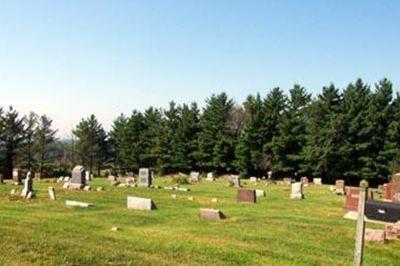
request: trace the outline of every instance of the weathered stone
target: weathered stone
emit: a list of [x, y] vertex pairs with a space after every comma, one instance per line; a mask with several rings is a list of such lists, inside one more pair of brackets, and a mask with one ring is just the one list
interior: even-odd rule
[[191, 190], [188, 188], [180, 187], [176, 187], [176, 190], [179, 191], [187, 192]]
[[78, 165], [74, 167], [72, 171], [72, 177], [70, 181], [69, 189], [81, 189], [85, 187], [86, 183], [85, 172], [85, 168], [82, 166]]
[[91, 176], [89, 171], [85, 171], [85, 179], [87, 182], [91, 180]]
[[146, 210], [150, 211], [151, 210], [156, 209], [156, 207], [154, 203], [151, 199], [142, 198], [130, 196], [128, 196], [127, 199], [127, 208], [129, 209], [142, 210]]
[[313, 178], [313, 181], [314, 185], [322, 185], [322, 179], [320, 178]]
[[293, 182], [292, 178], [288, 177], [284, 177], [286, 178], [283, 178], [283, 181], [284, 185], [289, 185]]
[[291, 193], [290, 198], [293, 199], [302, 199], [304, 198], [303, 189], [303, 183], [301, 182], [296, 182], [292, 184], [291, 189]]
[[198, 182], [200, 181], [200, 173], [198, 172], [191, 172], [190, 175], [190, 177], [188, 181], [191, 183]]
[[56, 200], [56, 195], [55, 188], [53, 187], [48, 187], [48, 193], [51, 200]]
[[190, 196], [192, 197], [188, 197], [189, 202], [190, 201], [193, 201], [194, 199], [194, 197]]
[[67, 183], [64, 183], [62, 188], [65, 189], [69, 189], [70, 184], [68, 183], [70, 182], [65, 182]]
[[211, 172], [207, 173], [207, 175], [206, 180], [212, 182], [210, 181], [214, 181], [214, 173], [212, 172]]
[[266, 194], [264, 190], [258, 189], [255, 190], [256, 194], [256, 197], [265, 197]]
[[[359, 192], [359, 188], [351, 187], [346, 190], [346, 194], [345, 198], [344, 209], [347, 211], [357, 211], [358, 209]], [[368, 195], [367, 193], [366, 199], [373, 199], [373, 194], [372, 190], [368, 190]]]
[[111, 231], [115, 232], [120, 230], [118, 227], [114, 226], [111, 228]]
[[135, 178], [133, 176], [129, 176], [125, 179], [125, 183], [129, 185], [132, 184], [136, 183], [135, 182]]
[[176, 188], [169, 186], [164, 187], [165, 190], [173, 190]]
[[237, 194], [237, 201], [241, 203], [241, 202], [252, 203], [256, 203], [256, 195], [255, 190], [245, 189], [238, 189]]
[[177, 196], [176, 194], [172, 194], [171, 196], [174, 200], [175, 198], [176, 200]]
[[250, 177], [249, 180], [249, 182], [256, 183], [257, 182], [257, 178], [255, 177]]
[[150, 186], [152, 183], [152, 173], [151, 173], [149, 168], [140, 168], [139, 171], [139, 175], [138, 186], [141, 187], [150, 187]]
[[20, 169], [16, 168], [14, 168], [12, 174], [13, 182], [16, 186], [17, 185], [21, 184], [22, 177], [22, 173]]
[[117, 177], [113, 175], [109, 175], [107, 179], [109, 183], [110, 182], [111, 183], [117, 181]]
[[385, 224], [385, 235], [388, 240], [400, 239], [400, 222], [393, 224]]
[[17, 191], [14, 189], [12, 189], [10, 193], [10, 195], [16, 195]]
[[345, 181], [343, 180], [336, 180], [335, 185], [335, 193], [338, 195], [345, 195]]
[[83, 189], [83, 190], [88, 191], [92, 190], [90, 189], [92, 188], [88, 185], [86, 185]]
[[68, 206], [77, 207], [86, 208], [91, 206], [95, 206], [94, 205], [89, 203], [83, 202], [74, 201], [70, 200], [66, 200], [66, 205]]
[[96, 191], [103, 191], [105, 189], [102, 187], [98, 187], [97, 186]]
[[200, 218], [206, 220], [220, 220], [225, 219], [225, 215], [220, 211], [215, 209], [211, 209], [201, 208], [200, 211]]
[[213, 203], [217, 203], [218, 201], [218, 199], [216, 198], [212, 198], [211, 201]]
[[231, 181], [236, 188], [240, 188], [241, 186], [240, 177], [237, 175], [231, 175], [230, 178], [230, 183]]
[[385, 231], [383, 230], [378, 230], [367, 228], [365, 230], [365, 238], [364, 238], [366, 242], [375, 242], [383, 244], [385, 241]]
[[40, 172], [35, 172], [34, 177], [36, 180], [40, 180], [41, 178], [42, 177]]
[[120, 188], [124, 188], [128, 187], [127, 184], [123, 183], [121, 183], [116, 186]]
[[308, 177], [304, 176], [300, 178], [300, 181], [303, 185], [305, 187], [309, 185], [309, 181]]
[[61, 176], [57, 179], [57, 183], [59, 183], [63, 182], [64, 178], [65, 177]]
[[63, 181], [65, 182], [69, 182], [70, 181], [70, 177], [69, 176], [65, 176]]
[[33, 194], [33, 184], [32, 173], [29, 171], [26, 176], [26, 177], [24, 181], [24, 187], [21, 194], [22, 197], [28, 197], [28, 195], [31, 191]]

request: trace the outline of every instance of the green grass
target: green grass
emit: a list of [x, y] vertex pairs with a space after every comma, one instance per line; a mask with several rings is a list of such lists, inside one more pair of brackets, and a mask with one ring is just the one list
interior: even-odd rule
[[[290, 200], [289, 195], [289, 187], [282, 185], [267, 185], [263, 182], [256, 187], [266, 190], [267, 196], [259, 200], [257, 204], [236, 204], [236, 188], [228, 187], [222, 179], [212, 183], [203, 180], [200, 184], [188, 185], [193, 192], [180, 192], [158, 189], [110, 187], [105, 179], [97, 179], [91, 182], [92, 187], [103, 186], [105, 191], [63, 191], [60, 184], [41, 182], [35, 182], [36, 198], [29, 201], [11, 197], [10, 192], [15, 186], [8, 184], [0, 186], [0, 265], [240, 265], [351, 265], [353, 261], [355, 222], [343, 219], [343, 197], [332, 194], [326, 186], [315, 186], [305, 187], [305, 200]], [[367, 243], [365, 248], [364, 265], [400, 265], [400, 241], [393, 241], [384, 245]], [[158, 209], [152, 212], [128, 210], [125, 205], [127, 195], [152, 198]], [[214, 207], [220, 209], [228, 217], [225, 221], [216, 222], [199, 220], [199, 207]], [[94, 203], [95, 206], [85, 209], [66, 207], [64, 202], [68, 199]], [[48, 197], [47, 186], [55, 186], [58, 199], [52, 202]], [[115, 233], [109, 229], [117, 225], [121, 230]], [[156, 183], [165, 185], [164, 179], [157, 179]], [[211, 204], [212, 197], [218, 198], [218, 203]], [[177, 199], [172, 199], [171, 194], [178, 194]], [[195, 201], [189, 201], [187, 196], [193, 196]]]

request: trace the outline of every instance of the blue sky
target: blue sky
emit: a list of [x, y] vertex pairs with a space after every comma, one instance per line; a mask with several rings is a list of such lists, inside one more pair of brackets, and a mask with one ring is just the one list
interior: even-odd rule
[[82, 118], [94, 113], [107, 128], [120, 112], [128, 114], [134, 109], [142, 110], [149, 106], [166, 107], [171, 99], [179, 103], [195, 101], [202, 105], [205, 98], [214, 93], [224, 91], [240, 103], [248, 94], [258, 92], [264, 95], [273, 87], [279, 86], [286, 90], [298, 82], [311, 92], [318, 93], [323, 86], [332, 82], [342, 87], [360, 77], [372, 84], [385, 76], [393, 81], [397, 91], [400, 83], [400, 1], [338, 1], [265, 1], [207, 0], [122, 1], [58, 0], [46, 1], [0, 0], [0, 106], [13, 105], [24, 114], [30, 111], [47, 114], [52, 118], [61, 135], [67, 135], [75, 124]]

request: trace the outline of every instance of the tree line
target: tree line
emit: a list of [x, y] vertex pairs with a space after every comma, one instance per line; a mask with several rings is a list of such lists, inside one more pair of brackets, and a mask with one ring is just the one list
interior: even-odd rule
[[[196, 103], [186, 104], [170, 103], [167, 109], [150, 107], [143, 111], [133, 110], [130, 115], [121, 114], [113, 122], [110, 131], [106, 131], [94, 115], [84, 119], [74, 128], [72, 140], [62, 141], [54, 139], [55, 131], [51, 129], [51, 121], [44, 115], [36, 123], [30, 122], [30, 117], [18, 118], [13, 109], [1, 113], [0, 147], [5, 150], [2, 165], [4, 171], [9, 175], [15, 158], [26, 168], [44, 169], [49, 165], [64, 171], [76, 163], [83, 164], [93, 173], [100, 175], [103, 169], [116, 173], [135, 172], [141, 167], [151, 167], [161, 174], [192, 171], [213, 171], [218, 174], [237, 173], [245, 177], [254, 176], [264, 176], [271, 171], [274, 178], [307, 176], [323, 178], [326, 183], [341, 178], [354, 185], [361, 179], [367, 179], [374, 183], [385, 182], [391, 174], [400, 170], [400, 94], [393, 95], [393, 83], [386, 79], [382, 79], [372, 87], [359, 79], [340, 90], [334, 84], [324, 87], [314, 98], [303, 86], [295, 85], [286, 93], [280, 88], [274, 88], [265, 94], [249, 95], [243, 104], [235, 103], [226, 93], [214, 94], [205, 100], [205, 105], [201, 111]], [[50, 154], [58, 154], [53, 159], [53, 164], [46, 164]], [[59, 152], [50, 153], [51, 145]], [[44, 116], [47, 123], [41, 120]]]

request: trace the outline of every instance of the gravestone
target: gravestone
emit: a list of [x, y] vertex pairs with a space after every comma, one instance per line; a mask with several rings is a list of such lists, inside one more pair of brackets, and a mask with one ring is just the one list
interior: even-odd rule
[[308, 177], [304, 176], [300, 178], [300, 182], [304, 185], [302, 186], [308, 186], [309, 182], [309, 181]]
[[26, 176], [25, 180], [24, 181], [24, 187], [21, 194], [22, 197], [27, 197], [28, 199], [28, 195], [31, 193], [33, 193], [33, 184], [32, 173], [29, 171]]
[[[345, 198], [344, 209], [347, 211], [353, 211], [357, 212], [358, 208], [359, 195], [360, 189], [355, 187], [352, 187], [347, 189]], [[373, 192], [372, 190], [368, 190], [368, 192], [366, 196], [366, 199], [373, 199]]]
[[314, 185], [322, 185], [322, 179], [320, 178], [313, 178], [313, 181]]
[[40, 172], [35, 172], [34, 177], [36, 180], [40, 180], [41, 178], [42, 177]]
[[336, 180], [335, 185], [335, 193], [338, 195], [345, 195], [345, 181], [343, 180]]
[[220, 220], [225, 219], [225, 216], [220, 210], [214, 209], [201, 208], [200, 211], [200, 218], [206, 220]]
[[255, 177], [250, 177], [249, 180], [249, 182], [256, 183], [257, 182], [257, 178]]
[[200, 173], [198, 172], [192, 172], [190, 173], [190, 177], [189, 181], [190, 183], [195, 182], [199, 182], [200, 180]]
[[256, 203], [256, 194], [255, 190], [245, 189], [238, 189], [237, 192], [237, 201], [240, 203]]
[[383, 244], [384, 243], [386, 238], [385, 235], [385, 231], [383, 230], [366, 228], [365, 230], [365, 234], [364, 238], [366, 242], [374, 242]]
[[[66, 204], [67, 206], [76, 207], [87, 208], [91, 206], [95, 206], [94, 205], [89, 203], [83, 202], [74, 201], [70, 200], [66, 200]], [[85, 177], [84, 175], [83, 177]]]
[[48, 187], [48, 191], [50, 199], [52, 200], [56, 200], [56, 193], [54, 187]]
[[301, 182], [294, 182], [296, 183], [292, 183], [291, 188], [291, 193], [290, 198], [293, 199], [302, 199], [304, 198], [303, 189], [303, 183]]
[[292, 182], [292, 178], [286, 177], [282, 179], [284, 180], [283, 181], [284, 185], [290, 185]]
[[379, 201], [371, 200], [366, 200], [365, 205], [365, 215], [368, 219], [373, 220], [390, 223], [395, 223], [400, 221], [400, 204], [396, 203]]
[[231, 175], [230, 178], [230, 183], [231, 181], [236, 188], [240, 188], [241, 187], [240, 178], [238, 175]]
[[22, 180], [21, 174], [22, 176], [21, 170], [17, 168], [14, 168], [12, 173], [13, 183], [17, 185], [21, 184], [21, 178]]
[[110, 182], [111, 183], [117, 181], [117, 177], [113, 175], [109, 175], [107, 179], [109, 183]]
[[85, 169], [83, 166], [79, 165], [78, 165], [74, 167], [72, 171], [72, 177], [69, 182], [69, 189], [82, 189], [86, 186], [86, 182]]
[[257, 189], [255, 190], [256, 194], [256, 197], [265, 197], [265, 193], [266, 194], [264, 190]]
[[212, 182], [210, 181], [214, 181], [214, 176], [213, 172], [211, 172], [207, 173], [207, 175], [206, 180]]
[[142, 198], [130, 196], [128, 196], [127, 199], [127, 207], [128, 209], [143, 210], [151, 210], [156, 209], [156, 207], [154, 203], [151, 199]]
[[129, 185], [133, 184], [134, 182], [135, 184], [135, 179], [133, 173], [134, 172], [130, 172], [127, 174], [127, 178], [125, 179], [125, 183]]
[[90, 181], [91, 180], [91, 176], [89, 171], [85, 171], [85, 179], [86, 181]]
[[139, 171], [139, 175], [138, 186], [141, 187], [150, 187], [152, 183], [152, 175], [149, 168], [140, 168]]
[[388, 200], [396, 202], [400, 202], [400, 173], [396, 173], [398, 174], [393, 175], [391, 180], [390, 183], [387, 184], [386, 189], [386, 197], [384, 197]]

